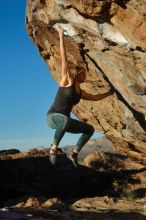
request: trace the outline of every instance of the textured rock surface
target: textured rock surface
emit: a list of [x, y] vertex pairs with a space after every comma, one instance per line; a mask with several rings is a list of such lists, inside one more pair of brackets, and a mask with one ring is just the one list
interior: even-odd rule
[[[77, 219], [80, 220], [84, 219], [89, 220], [95, 220], [99, 219], [104, 220], [124, 220], [122, 219], [129, 220], [146, 220], [146, 204], [145, 206], [146, 199], [129, 200], [121, 199], [119, 200], [110, 198], [107, 196], [104, 197], [86, 198], [78, 200], [66, 201], [62, 206], [58, 205], [44, 208], [36, 207], [18, 208], [16, 207], [6, 211], [0, 212], [0, 218], [9, 220], [16, 219], [21, 220], [19, 219], [42, 220], [73, 220]], [[54, 200], [55, 198], [51, 199]]]
[[[57, 163], [54, 167], [49, 161], [48, 154], [48, 149], [40, 150], [34, 149], [21, 153], [6, 155], [0, 155], [0, 172], [1, 176], [0, 187], [0, 208], [4, 205], [7, 206], [27, 207], [32, 206], [37, 207], [41, 205], [43, 207], [48, 205], [61, 206], [64, 204], [59, 203], [59, 200], [48, 200], [48, 198], [60, 198], [64, 199], [89, 197], [93, 197], [98, 195], [103, 196], [116, 197], [118, 198], [122, 196], [134, 198], [142, 198], [146, 197], [146, 167], [142, 165], [140, 160], [138, 161], [130, 158], [122, 154], [119, 154], [107, 152], [99, 152], [94, 148], [87, 157], [83, 150], [80, 154], [81, 161], [79, 160], [80, 165], [78, 168], [74, 168], [71, 162], [67, 159], [66, 155], [61, 153], [58, 156]], [[91, 146], [90, 142], [89, 146]]]
[[[123, 151], [131, 156], [134, 152], [138, 153], [135, 157], [143, 156], [146, 152], [146, 68], [146, 15], [145, 10], [146, 4], [145, 0], [136, 1], [134, 0], [125, 0], [121, 1], [115, 0], [91, 0], [27, 0], [26, 21], [27, 30], [31, 38], [38, 48], [41, 55], [51, 71], [54, 78], [59, 82], [61, 70], [61, 61], [59, 47], [59, 38], [56, 30], [59, 25], [66, 30], [65, 42], [67, 49], [69, 63], [72, 70], [77, 64], [86, 68], [87, 72], [87, 80], [82, 86], [85, 90], [94, 94], [107, 92], [110, 87], [114, 88], [115, 94], [105, 99], [98, 102], [82, 101], [73, 109], [73, 112], [79, 119], [87, 121], [93, 125], [97, 131], [102, 131], [115, 142], [115, 146], [118, 150]], [[121, 148], [121, 143], [123, 143], [124, 149]]]
[[64, 154], [60, 154], [56, 165], [52, 166], [49, 161], [48, 154], [48, 149], [40, 149], [42, 150], [33, 149], [26, 152], [14, 154], [14, 152], [7, 151], [13, 154], [5, 155], [0, 155], [0, 172], [1, 176], [0, 187], [0, 214], [0, 219], [6, 219], [10, 220], [15, 219], [33, 219], [44, 220], [49, 219], [56, 220], [64, 219], [62, 220], [85, 219], [92, 220], [97, 219], [108, 220], [124, 220], [122, 219], [142, 220], [146, 219], [146, 168], [139, 162], [134, 162], [124, 155], [107, 152], [99, 152], [95, 151], [95, 141], [93, 140], [89, 142], [89, 147], [94, 147], [93, 152], [83, 159], [85, 152], [80, 152], [82, 160], [82, 164], [78, 168], [74, 168], [71, 163]]

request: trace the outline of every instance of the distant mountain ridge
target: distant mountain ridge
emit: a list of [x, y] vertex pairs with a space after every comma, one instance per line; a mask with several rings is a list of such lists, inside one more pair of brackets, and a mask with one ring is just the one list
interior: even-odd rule
[[[104, 136], [104, 137], [99, 138], [95, 139], [90, 139], [87, 143], [81, 150], [79, 154], [79, 159], [83, 159], [84, 158], [89, 154], [93, 152], [100, 152], [98, 151], [107, 152], [114, 152], [113, 148], [112, 147], [112, 142]], [[66, 153], [73, 149], [74, 146], [72, 145], [68, 146], [63, 147], [63, 149]]]

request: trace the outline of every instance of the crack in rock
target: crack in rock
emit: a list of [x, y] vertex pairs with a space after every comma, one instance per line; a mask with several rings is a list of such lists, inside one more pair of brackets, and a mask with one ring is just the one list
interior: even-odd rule
[[114, 86], [103, 71], [96, 62], [89, 54], [85, 52], [86, 55], [92, 62], [96, 67], [102, 74], [104, 79], [109, 83], [110, 87], [114, 90], [117, 95], [119, 100], [123, 102], [126, 106], [133, 114], [136, 120], [143, 129], [145, 132], [146, 130], [146, 123], [144, 114], [143, 114], [140, 112], [139, 112], [132, 107], [124, 98], [121, 94]]

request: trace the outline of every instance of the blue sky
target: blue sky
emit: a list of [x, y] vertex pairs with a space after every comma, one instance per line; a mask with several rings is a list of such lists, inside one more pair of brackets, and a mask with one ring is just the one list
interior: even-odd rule
[[[32, 147], [43, 146], [48, 147], [51, 143], [52, 137], [53, 139], [54, 130], [48, 128], [46, 120], [46, 114], [50, 105], [53, 102], [58, 86], [52, 77], [46, 64], [39, 54], [37, 49], [30, 39], [25, 29], [25, 14], [26, 0], [1, 0], [0, 15], [0, 25], [1, 29], [0, 34], [0, 64], [1, 68], [0, 79], [0, 98], [1, 102], [0, 113], [0, 149], [9, 148], [17, 148], [21, 150], [27, 149]], [[77, 135], [66, 134], [61, 142], [60, 146], [75, 144], [79, 136]], [[97, 133], [92, 137], [98, 137]]]

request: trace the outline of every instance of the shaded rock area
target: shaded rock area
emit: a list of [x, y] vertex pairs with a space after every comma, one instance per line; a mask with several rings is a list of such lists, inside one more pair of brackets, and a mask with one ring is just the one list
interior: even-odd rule
[[[33, 149], [26, 152], [15, 153], [4, 156], [0, 154], [0, 171], [1, 175], [0, 188], [0, 219], [45, 219], [90, 219], [96, 219], [100, 217], [100, 219], [127, 219], [142, 220], [146, 219], [146, 168], [139, 163], [132, 164], [129, 158], [121, 154], [118, 154], [114, 152], [103, 152], [95, 150], [95, 145], [94, 147], [94, 151], [85, 156], [80, 155], [81, 160], [79, 162], [80, 164], [78, 168], [74, 168], [71, 162], [67, 159], [66, 154], [60, 150], [58, 157], [57, 163], [54, 167], [49, 161], [49, 149]], [[89, 146], [96, 141], [90, 140]], [[82, 155], [86, 155], [84, 151]], [[85, 151], [87, 146], [86, 144]]]
[[[57, 31], [58, 25], [66, 30], [64, 39], [67, 49], [69, 64], [72, 72], [76, 65], [83, 66], [86, 70], [87, 80], [81, 87], [90, 93], [97, 94], [106, 92], [111, 88], [114, 90], [115, 94], [103, 100], [97, 102], [81, 100], [79, 104], [73, 108], [73, 112], [80, 120], [84, 120], [93, 125], [96, 131], [104, 132], [108, 138], [110, 138], [115, 143], [114, 147], [121, 152], [126, 153], [131, 159], [137, 157], [138, 160], [146, 155], [146, 62], [146, 39], [145, 0], [136, 1], [134, 0], [123, 1], [111, 0], [56, 0], [27, 0], [26, 17], [26, 25], [29, 35], [37, 47], [42, 57], [48, 66], [55, 80], [59, 83], [61, 76], [61, 60], [59, 46], [59, 39]], [[122, 142], [123, 148], [121, 147]]]
[[135, 202], [140, 205], [135, 206], [135, 203], [129, 208], [125, 208], [125, 206], [126, 202], [121, 200], [119, 204], [114, 202], [112, 206], [117, 208], [109, 208], [107, 203], [105, 203], [104, 199], [102, 200], [98, 197], [95, 199], [100, 201], [100, 206], [98, 207], [95, 206], [91, 208], [91, 207], [88, 203], [88, 207], [82, 208], [82, 209], [74, 207], [68, 206], [66, 204], [66, 210], [52, 209], [45, 209], [33, 207], [34, 208], [29, 208], [29, 207], [21, 209], [15, 208], [11, 208], [9, 211], [5, 212], [0, 212], [0, 216], [1, 220], [5, 219], [9, 220], [16, 219], [21, 220], [30, 220], [28, 219], [37, 220], [80, 220], [84, 219], [91, 220], [95, 220], [99, 219], [104, 220], [124, 220], [145, 220], [146, 218], [146, 217], [143, 210], [145, 210], [144, 200], [140, 200]]

